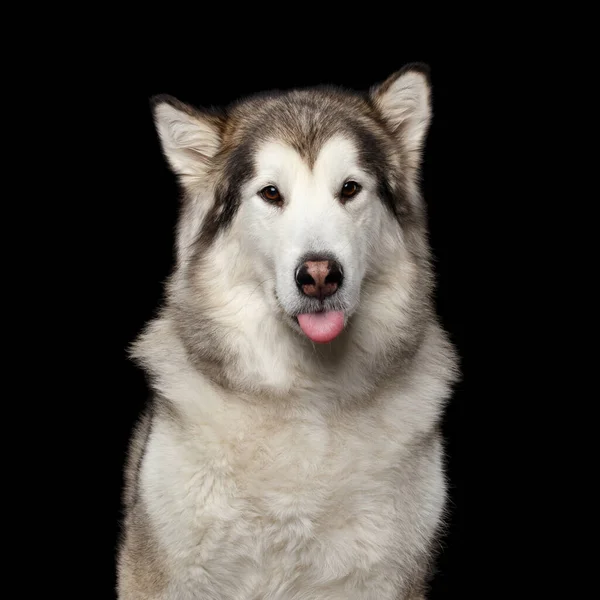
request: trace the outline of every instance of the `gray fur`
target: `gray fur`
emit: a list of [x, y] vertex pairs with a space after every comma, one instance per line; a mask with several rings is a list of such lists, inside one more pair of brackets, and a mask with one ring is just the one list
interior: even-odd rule
[[[418, 166], [429, 117], [429, 85], [421, 67], [412, 66], [394, 75], [366, 95], [329, 88], [267, 94], [244, 100], [221, 112], [193, 109], [166, 97], [158, 98], [155, 110], [166, 156], [178, 176], [185, 196], [178, 232], [178, 263], [170, 279], [166, 303], [135, 344], [133, 356], [151, 376], [156, 398], [155, 410], [145, 416], [133, 437], [126, 478], [124, 535], [119, 555], [119, 596], [122, 600], [238, 598], [242, 600], [418, 599], [423, 597], [445, 506], [442, 442], [438, 425], [457, 372], [455, 351], [438, 323], [432, 304], [433, 281], [424, 205], [418, 189]], [[256, 175], [261, 151], [270, 140], [290, 146], [312, 170], [328, 140], [345, 139], [356, 147], [361, 168], [368, 173], [384, 212], [381, 238], [364, 240], [367, 265], [356, 306], [343, 294], [325, 309], [347, 309], [347, 323], [342, 333], [329, 344], [316, 345], [303, 336], [268, 267], [276, 257], [263, 256], [244, 240], [247, 187]], [[246, 334], [254, 324], [246, 306], [257, 306], [264, 323], [252, 337]]]

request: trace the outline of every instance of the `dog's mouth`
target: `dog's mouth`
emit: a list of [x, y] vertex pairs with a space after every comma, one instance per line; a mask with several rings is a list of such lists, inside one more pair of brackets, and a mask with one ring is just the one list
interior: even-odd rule
[[328, 343], [337, 338], [343, 331], [353, 311], [353, 307], [347, 305], [342, 298], [329, 298], [324, 301], [309, 300], [304, 298], [288, 308], [279, 300], [279, 295], [275, 292], [274, 297], [276, 303], [288, 322], [296, 332], [304, 334], [310, 340], [317, 343]]
[[322, 311], [298, 314], [296, 318], [300, 327], [303, 332], [311, 341], [319, 343], [326, 343], [330, 342], [340, 335], [344, 327], [345, 321], [345, 315], [344, 311], [338, 310], [322, 310]]

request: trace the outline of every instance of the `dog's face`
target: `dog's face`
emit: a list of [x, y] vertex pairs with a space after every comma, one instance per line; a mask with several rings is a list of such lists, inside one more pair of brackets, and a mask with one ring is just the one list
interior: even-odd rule
[[257, 278], [273, 277], [275, 298], [293, 327], [300, 327], [313, 341], [326, 342], [338, 335], [347, 319], [358, 306], [362, 280], [367, 270], [368, 257], [374, 258], [372, 241], [380, 235], [386, 208], [377, 199], [377, 178], [360, 162], [358, 146], [353, 139], [340, 134], [329, 138], [318, 151], [312, 166], [292, 146], [272, 139], [257, 146], [254, 175], [242, 188], [240, 211], [249, 248], [256, 258]]
[[360, 305], [364, 278], [375, 276], [393, 248], [403, 243], [402, 219], [416, 209], [414, 191], [422, 143], [430, 118], [428, 79], [421, 68], [412, 67], [394, 75], [367, 96], [331, 90], [310, 90], [251, 98], [221, 113], [195, 110], [171, 98], [158, 97], [154, 107], [156, 121], [167, 160], [179, 177], [187, 196], [179, 231], [179, 260], [192, 268], [213, 244], [226, 244], [229, 237], [244, 258], [242, 279], [261, 288], [268, 302], [292, 328], [316, 342], [329, 342], [340, 334], [348, 320]]

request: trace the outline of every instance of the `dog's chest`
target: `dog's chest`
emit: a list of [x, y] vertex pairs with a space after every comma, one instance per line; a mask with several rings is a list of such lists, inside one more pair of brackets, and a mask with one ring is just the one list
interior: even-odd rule
[[[398, 492], [397, 470], [400, 459], [400, 433], [377, 418], [363, 418], [360, 422], [352, 419], [341, 420], [334, 424], [317, 419], [267, 420], [249, 427], [238, 424], [208, 424], [197, 431], [197, 437], [174, 437], [168, 426], [155, 428], [146, 460], [146, 483], [152, 504], [150, 512], [175, 569], [184, 568], [189, 579], [207, 578], [206, 585], [246, 586], [248, 595], [254, 586], [263, 593], [267, 585], [277, 590], [290, 585], [305, 587], [316, 581], [343, 581], [352, 575], [385, 561], [397, 544]], [[233, 596], [241, 591], [236, 589], [223, 589], [219, 591]], [[226, 574], [236, 572], [235, 579]]]

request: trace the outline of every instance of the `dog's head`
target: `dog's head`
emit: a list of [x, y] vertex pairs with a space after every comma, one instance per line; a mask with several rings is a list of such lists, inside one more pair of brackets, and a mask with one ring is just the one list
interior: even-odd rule
[[422, 144], [430, 121], [430, 90], [426, 67], [412, 64], [364, 95], [329, 88], [267, 94], [244, 100], [223, 111], [200, 110], [163, 95], [154, 99], [155, 119], [165, 156], [185, 189], [185, 204], [179, 227], [178, 250], [179, 266], [191, 279], [198, 278], [193, 269], [204, 272], [202, 284], [209, 295], [214, 288], [233, 289], [242, 294], [244, 288], [264, 297], [272, 310], [298, 332], [319, 343], [336, 338], [359, 307], [365, 278], [375, 278], [408, 239], [403, 226], [419, 221], [421, 210], [416, 183]]

